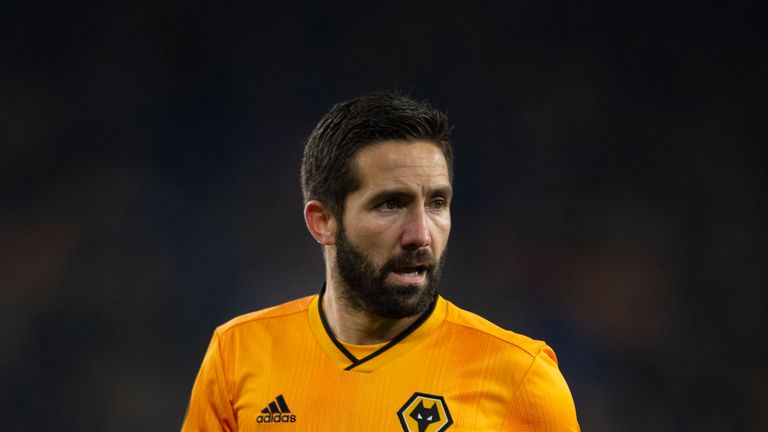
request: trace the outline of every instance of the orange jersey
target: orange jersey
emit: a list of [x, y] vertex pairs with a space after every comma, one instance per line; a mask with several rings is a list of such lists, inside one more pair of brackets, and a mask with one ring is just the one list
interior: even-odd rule
[[552, 351], [546, 344], [506, 330], [439, 297], [427, 314], [394, 340], [373, 349], [346, 345], [335, 338], [326, 324], [318, 294], [236, 318], [216, 329], [193, 388], [182, 431], [404, 431], [408, 432], [511, 431], [579, 431], [572, 397]]

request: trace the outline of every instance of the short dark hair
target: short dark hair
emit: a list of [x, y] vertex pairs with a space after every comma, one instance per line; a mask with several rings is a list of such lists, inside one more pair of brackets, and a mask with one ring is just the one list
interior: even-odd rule
[[425, 101], [417, 101], [398, 93], [388, 92], [375, 92], [333, 105], [316, 126], [310, 135], [304, 149], [301, 170], [302, 190], [305, 202], [316, 199], [329, 207], [334, 216], [341, 220], [347, 195], [361, 186], [352, 164], [355, 154], [364, 147], [386, 140], [408, 141], [423, 140], [433, 143], [441, 150], [446, 160], [451, 182], [453, 175], [453, 149], [450, 140], [450, 128], [445, 114], [435, 109]]

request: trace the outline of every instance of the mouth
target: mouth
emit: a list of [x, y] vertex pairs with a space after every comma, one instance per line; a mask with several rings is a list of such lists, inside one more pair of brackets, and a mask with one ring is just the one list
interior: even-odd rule
[[410, 284], [421, 283], [426, 277], [428, 266], [419, 264], [417, 265], [410, 265], [396, 268], [389, 274], [400, 283]]

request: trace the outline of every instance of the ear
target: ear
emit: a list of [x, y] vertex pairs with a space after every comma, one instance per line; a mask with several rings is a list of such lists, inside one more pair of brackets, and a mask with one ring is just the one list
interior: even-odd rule
[[304, 216], [307, 227], [315, 239], [321, 244], [325, 246], [335, 245], [335, 240], [337, 227], [337, 223], [329, 208], [322, 204], [320, 201], [312, 200], [305, 205], [304, 212]]

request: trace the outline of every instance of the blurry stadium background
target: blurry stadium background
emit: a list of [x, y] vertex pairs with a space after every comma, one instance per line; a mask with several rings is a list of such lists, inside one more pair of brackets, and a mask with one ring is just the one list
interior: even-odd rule
[[587, 1], [498, 2], [469, 6], [468, 2], [358, 2], [340, 6], [316, 2], [149, 2], [5, 2], [0, 8], [0, 429], [4, 431], [177, 430], [182, 422], [191, 385], [214, 327], [238, 314], [318, 291], [324, 273], [319, 249], [304, 228], [298, 173], [303, 140], [330, 104], [375, 89], [398, 89], [447, 111], [455, 128], [456, 164], [454, 222], [443, 295], [505, 327], [549, 342], [556, 349], [585, 431], [768, 431], [768, 311], [765, 208], [768, 51], [766, 2], [703, 3]]

